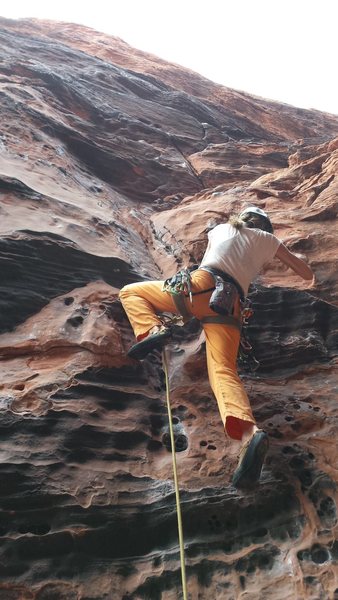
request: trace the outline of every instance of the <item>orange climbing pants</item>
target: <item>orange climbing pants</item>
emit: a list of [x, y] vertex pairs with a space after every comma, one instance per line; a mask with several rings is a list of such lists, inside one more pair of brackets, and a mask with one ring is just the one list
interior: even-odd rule
[[[216, 398], [223, 424], [228, 435], [234, 439], [241, 440], [243, 432], [255, 422], [247, 395], [237, 372], [237, 357], [240, 339], [240, 332], [236, 327], [226, 324], [204, 323], [203, 327], [206, 339], [206, 350], [208, 373], [210, 384]], [[153, 326], [162, 324], [161, 320], [157, 313], [168, 312], [178, 314], [171, 293], [162, 291], [164, 281], [150, 281], [126, 285], [121, 289], [119, 297], [126, 312], [137, 339], [141, 339]], [[186, 308], [198, 319], [208, 316], [217, 314], [209, 308], [209, 302], [212, 291], [204, 292], [214, 286], [213, 276], [204, 270], [197, 270], [191, 273], [192, 282], [193, 302], [192, 306], [188, 297], [185, 298]], [[239, 316], [240, 308], [238, 301], [235, 311], [235, 316]]]

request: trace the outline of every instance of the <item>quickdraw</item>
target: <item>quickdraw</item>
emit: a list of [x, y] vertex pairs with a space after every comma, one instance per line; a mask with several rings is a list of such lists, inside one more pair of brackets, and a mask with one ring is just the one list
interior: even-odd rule
[[179, 271], [172, 277], [165, 280], [162, 289], [167, 292], [174, 295], [188, 295], [191, 303], [193, 302], [191, 276], [190, 272], [188, 268], [184, 268]]
[[240, 343], [238, 355], [238, 363], [240, 367], [244, 370], [251, 372], [255, 371], [259, 368], [260, 364], [253, 354], [253, 348], [249, 340], [247, 333], [247, 328], [249, 324], [249, 320], [253, 315], [254, 313], [251, 302], [247, 297], [244, 304], [242, 302], [241, 315], [241, 320], [242, 324], [241, 333]]

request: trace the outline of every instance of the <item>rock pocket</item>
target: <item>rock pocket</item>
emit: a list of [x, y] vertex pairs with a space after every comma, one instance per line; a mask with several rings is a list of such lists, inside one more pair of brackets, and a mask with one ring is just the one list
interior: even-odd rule
[[[178, 417], [173, 417], [172, 421], [173, 427], [174, 438], [175, 452], [181, 452], [186, 450], [188, 446], [188, 436], [183, 426]], [[167, 450], [171, 452], [171, 444], [169, 424], [162, 429], [162, 444]]]

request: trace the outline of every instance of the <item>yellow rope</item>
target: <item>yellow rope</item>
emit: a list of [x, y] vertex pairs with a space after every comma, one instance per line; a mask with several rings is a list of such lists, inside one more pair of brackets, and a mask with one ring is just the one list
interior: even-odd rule
[[179, 490], [176, 461], [175, 444], [172, 420], [172, 415], [170, 403], [169, 380], [166, 350], [165, 347], [162, 352], [162, 357], [165, 376], [166, 390], [166, 397], [168, 414], [172, 456], [174, 480], [175, 487], [178, 531], [180, 551], [181, 574], [183, 594], [183, 600], [188, 600], [187, 592], [185, 562], [183, 531]]

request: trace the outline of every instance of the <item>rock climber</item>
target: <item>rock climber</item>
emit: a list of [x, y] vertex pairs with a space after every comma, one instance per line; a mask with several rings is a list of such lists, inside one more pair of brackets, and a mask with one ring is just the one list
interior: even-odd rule
[[[200, 266], [189, 275], [188, 282], [178, 278], [180, 285], [170, 288], [170, 281], [150, 281], [126, 285], [120, 292], [120, 298], [135, 334], [137, 342], [127, 353], [131, 358], [142, 359], [153, 349], [161, 349], [168, 341], [171, 335], [170, 327], [162, 322], [160, 314], [167, 312], [193, 316], [201, 321], [205, 333], [207, 365], [210, 384], [216, 398], [226, 434], [231, 438], [242, 442], [238, 465], [231, 480], [237, 488], [251, 487], [259, 480], [268, 446], [268, 437], [265, 431], [258, 428], [245, 390], [237, 372], [237, 357], [240, 341], [241, 303], [245, 298], [250, 284], [266, 263], [276, 258], [302, 278], [311, 281], [311, 286], [315, 285], [315, 277], [312, 270], [304, 260], [291, 252], [273, 233], [273, 226], [267, 213], [259, 207], [250, 206], [237, 215], [231, 216], [227, 223], [219, 224], [208, 232], [208, 244]], [[177, 277], [172, 279], [177, 285]], [[178, 288], [183, 293], [177, 294]]]

